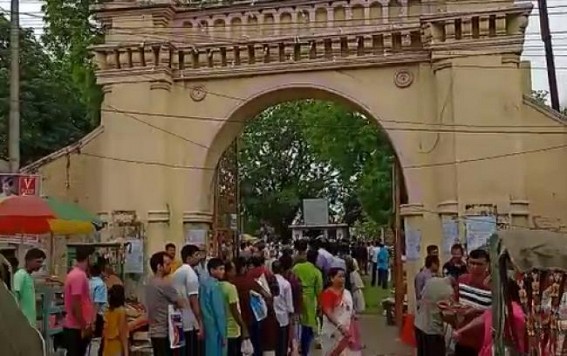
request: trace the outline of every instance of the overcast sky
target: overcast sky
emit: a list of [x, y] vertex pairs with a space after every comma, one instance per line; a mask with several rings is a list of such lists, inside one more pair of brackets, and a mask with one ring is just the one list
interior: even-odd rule
[[[553, 36], [553, 44], [554, 46], [560, 97], [562, 104], [567, 105], [567, 0], [548, 0], [549, 11], [550, 15], [550, 25]], [[548, 90], [548, 86], [547, 75], [545, 69], [545, 61], [543, 45], [540, 36], [537, 3], [534, 2], [535, 6], [528, 27], [525, 45], [524, 59], [532, 61], [532, 69], [533, 86], [534, 90]], [[21, 0], [20, 7], [22, 13], [30, 13], [30, 15], [22, 14], [21, 19], [22, 26], [27, 27], [34, 27], [37, 33], [41, 31], [42, 21], [38, 16], [41, 16], [41, 6], [42, 2], [38, 0]], [[0, 4], [4, 10], [9, 10], [10, 2], [6, 0], [0, 0]]]

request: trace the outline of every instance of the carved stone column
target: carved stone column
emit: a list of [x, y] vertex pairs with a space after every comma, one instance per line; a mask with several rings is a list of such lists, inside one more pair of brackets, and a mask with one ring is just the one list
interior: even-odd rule
[[[425, 247], [426, 243], [423, 234], [425, 226], [424, 225], [424, 208], [422, 204], [418, 203], [414, 203], [410, 204], [402, 204], [400, 207], [400, 214], [404, 222], [405, 242], [406, 250], [404, 253], [406, 260], [404, 268], [406, 273], [408, 308], [408, 313], [415, 314], [416, 308], [416, 304], [414, 282], [415, 275], [418, 273], [422, 265], [423, 256], [425, 255]], [[408, 256], [409, 249], [411, 244], [410, 241], [412, 235], [419, 238], [419, 254], [418, 258], [413, 259], [412, 256]]]
[[[458, 218], [458, 202], [455, 200], [450, 200], [448, 201], [444, 201], [438, 204], [438, 209], [439, 219], [441, 226], [441, 241], [440, 248], [441, 256], [440, 254], [441, 261], [447, 261], [450, 257], [450, 247], [455, 243], [462, 243], [460, 235], [460, 224]], [[451, 237], [446, 235], [453, 233], [456, 232], [455, 240], [452, 242], [447, 242], [447, 239]]]
[[170, 212], [167, 210], [163, 210], [151, 210], [147, 212], [147, 219], [145, 249], [147, 256], [159, 251], [163, 251], [166, 243], [171, 242], [175, 243], [179, 252], [181, 250], [178, 241], [168, 241], [167, 238], [169, 234], [170, 218]]

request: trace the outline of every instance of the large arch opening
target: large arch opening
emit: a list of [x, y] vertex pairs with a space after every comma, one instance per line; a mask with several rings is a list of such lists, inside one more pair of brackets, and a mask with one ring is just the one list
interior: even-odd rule
[[[207, 156], [206, 166], [217, 166], [217, 172], [213, 183], [215, 219], [213, 229], [218, 232], [216, 240], [224, 240], [236, 230], [251, 235], [262, 234], [286, 241], [293, 237], [289, 228], [302, 214], [302, 199], [328, 198], [331, 221], [358, 227], [359, 235], [362, 228], [380, 227], [383, 233], [364, 237], [374, 239], [385, 234], [395, 226], [394, 215], [400, 204], [407, 203], [409, 195], [403, 173], [399, 170], [399, 182], [394, 183], [394, 166], [401, 167], [398, 150], [390, 135], [382, 129], [379, 119], [363, 104], [343, 93], [314, 86], [291, 85], [270, 89], [236, 103], [228, 118], [218, 130]], [[396, 207], [394, 201], [394, 187], [400, 188], [400, 200]]]
[[[329, 224], [346, 224], [348, 244], [335, 244], [335, 253], [338, 246], [350, 248], [357, 246], [368, 251], [366, 244], [381, 240], [394, 249], [391, 258], [395, 261], [389, 281], [400, 293], [396, 294], [396, 314], [403, 314], [399, 308], [403, 303], [403, 270], [401, 257], [404, 253], [403, 226], [400, 215], [400, 206], [409, 202], [411, 194], [402, 168], [404, 155], [394, 136], [384, 130], [378, 117], [367, 106], [344, 94], [325, 88], [292, 85], [259, 93], [236, 104], [225, 122], [219, 128], [208, 153], [206, 166], [218, 166], [213, 182], [213, 247], [221, 254], [238, 254], [242, 236], [254, 236], [269, 241], [280, 241], [287, 243], [297, 238], [293, 225], [306, 225], [303, 199], [328, 199]], [[380, 311], [382, 298], [389, 296], [389, 288], [370, 288], [378, 293], [369, 298], [369, 310]], [[308, 229], [298, 236], [310, 238], [323, 234], [325, 230], [316, 228], [313, 232]], [[338, 228], [335, 233], [325, 234], [331, 238], [339, 238]], [[368, 274], [372, 276], [372, 269], [368, 267]], [[384, 296], [377, 291], [388, 291]], [[368, 286], [373, 278], [368, 277]]]

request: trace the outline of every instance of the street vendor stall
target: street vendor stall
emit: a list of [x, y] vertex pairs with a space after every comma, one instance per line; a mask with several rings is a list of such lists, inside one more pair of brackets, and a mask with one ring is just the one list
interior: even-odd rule
[[56, 348], [54, 341], [54, 338], [63, 332], [63, 321], [65, 315], [63, 293], [63, 287], [58, 283], [54, 283], [47, 280], [44, 281], [36, 281], [36, 308], [38, 317], [37, 322], [37, 330], [44, 336], [46, 344], [46, 349], [50, 352], [54, 352]]
[[[98, 218], [75, 205], [52, 198], [44, 198], [36, 196], [11, 196], [0, 200], [0, 235], [22, 236], [22, 241], [24, 235], [29, 234], [50, 236], [52, 246], [54, 234], [59, 235], [88, 234], [95, 232], [95, 226], [100, 226]], [[36, 286], [36, 300], [39, 319], [35, 330], [40, 331], [49, 351], [53, 351], [54, 338], [62, 332], [61, 322], [64, 312], [62, 305], [63, 299], [61, 284], [52, 283], [45, 279], [38, 278], [35, 282]], [[52, 259], [52, 248], [47, 252], [48, 260]]]
[[89, 243], [67, 243], [67, 266], [69, 270], [72, 268], [75, 262], [76, 252], [77, 247], [82, 246], [91, 246], [94, 250], [95, 260], [98, 261], [103, 259], [122, 281], [124, 281], [125, 277], [124, 265], [126, 257], [127, 250], [130, 245], [130, 242], [119, 240], [114, 241]]
[[[491, 239], [492, 264], [491, 268], [492, 288], [492, 318], [494, 347], [493, 356], [516, 355], [545, 355], [553, 356], [567, 354], [567, 282], [567, 234], [545, 231], [523, 230], [510, 230], [496, 233]], [[514, 337], [522, 325], [517, 325], [517, 318], [513, 317], [513, 302], [506, 281], [512, 276], [517, 284], [519, 301], [525, 315], [525, 330], [520, 330], [522, 337]]]

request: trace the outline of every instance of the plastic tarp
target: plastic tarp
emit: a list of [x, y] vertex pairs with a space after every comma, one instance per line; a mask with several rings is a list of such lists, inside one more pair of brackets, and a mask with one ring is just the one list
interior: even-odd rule
[[543, 270], [550, 269], [554, 269], [567, 270], [567, 234], [555, 232], [538, 230], [509, 230], [497, 233], [502, 245], [502, 249], [506, 250], [516, 270], [524, 272], [534, 269], [539, 269]]
[[0, 282], [0, 354], [8, 356], [45, 356], [45, 346], [43, 338], [37, 330], [33, 328], [25, 317], [21, 312], [14, 297], [3, 282]]

